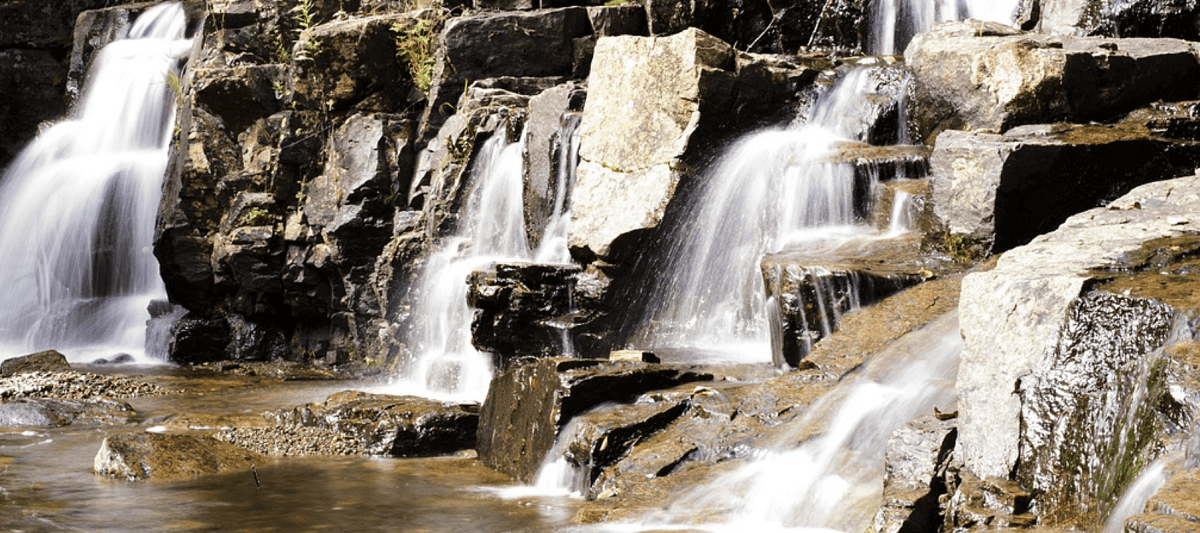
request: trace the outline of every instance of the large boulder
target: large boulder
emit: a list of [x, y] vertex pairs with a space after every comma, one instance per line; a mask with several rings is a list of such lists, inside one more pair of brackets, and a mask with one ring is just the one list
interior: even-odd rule
[[476, 447], [481, 461], [487, 466], [526, 482], [533, 482], [540, 466], [552, 448], [561, 430], [574, 417], [604, 402], [629, 402], [648, 391], [671, 388], [682, 383], [711, 380], [713, 375], [685, 371], [657, 364], [631, 363], [611, 363], [606, 361], [559, 358], [547, 358], [513, 366], [493, 379], [480, 416], [480, 425]]
[[131, 481], [139, 481], [149, 479], [164, 480], [187, 479], [209, 474], [231, 471], [251, 471], [257, 462], [263, 462], [262, 456], [208, 436], [141, 432], [113, 435], [105, 438], [95, 456], [93, 470], [96, 475]]
[[1143, 130], [1095, 125], [1022, 126], [1001, 134], [974, 132], [947, 131], [938, 137], [930, 162], [933, 181], [934, 210], [950, 233], [965, 236], [974, 241], [990, 244], [993, 251], [1004, 251], [1054, 229], [1071, 215], [1113, 200], [1138, 185], [1191, 171], [1200, 161], [1200, 145], [1190, 141], [1179, 141], [1156, 136]]
[[1036, 509], [1042, 524], [1093, 529], [1144, 465], [1163, 451], [1173, 430], [1196, 412], [1197, 386], [1188, 369], [1195, 368], [1196, 333], [1185, 319], [1196, 311], [1194, 280], [1181, 273], [1191, 272], [1199, 224], [1193, 215], [1200, 206], [1200, 175], [1143, 185], [1108, 205], [1072, 216], [1055, 231], [1002, 255], [993, 271], [971, 274], [964, 279], [960, 307], [963, 352], [957, 386], [960, 397], [959, 441], [956, 455], [970, 472], [981, 479], [1012, 479], [1036, 496]]
[[928, 141], [945, 129], [1003, 131], [1024, 124], [1106, 119], [1158, 100], [1180, 100], [1196, 97], [1200, 71], [1194, 43], [1172, 39], [1124, 39], [1064, 37], [1022, 33], [1002, 25], [971, 21], [944, 24], [914, 38], [904, 53], [916, 79], [910, 117]]
[[0, 376], [9, 376], [17, 374], [35, 372], [68, 372], [72, 370], [65, 356], [56, 350], [47, 350], [27, 355], [5, 359], [0, 365]]
[[[411, 75], [401, 67], [396, 51], [394, 26], [404, 27], [414, 25], [418, 22], [409, 15], [383, 14], [337, 20], [310, 28], [302, 33], [291, 53], [292, 61], [288, 83], [288, 96], [293, 103], [307, 109], [330, 111], [341, 111], [357, 105], [362, 108], [378, 111], [401, 109], [407, 101], [413, 85]], [[372, 96], [372, 101], [363, 101]]]

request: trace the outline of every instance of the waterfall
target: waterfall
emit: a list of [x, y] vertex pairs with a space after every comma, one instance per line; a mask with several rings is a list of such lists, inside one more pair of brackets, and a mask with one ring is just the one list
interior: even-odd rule
[[970, 18], [1007, 24], [1013, 24], [1017, 10], [1020, 4], [1019, 0], [872, 0], [869, 10], [872, 24], [866, 49], [872, 54], [881, 55], [901, 54], [913, 36], [932, 27], [937, 22]]
[[430, 397], [446, 397], [482, 401], [486, 395], [493, 372], [491, 355], [476, 350], [471, 344], [471, 322], [474, 314], [467, 301], [468, 281], [470, 274], [498, 262], [528, 261], [531, 257], [525, 234], [523, 192], [523, 142], [510, 142], [500, 130], [484, 143], [471, 170], [471, 188], [457, 231], [443, 242], [418, 275], [413, 296], [413, 318], [405, 337], [410, 355], [397, 387], [406, 393]]
[[555, 194], [552, 212], [535, 253], [535, 262], [542, 263], [567, 264], [571, 262], [567, 245], [570, 216], [568, 200], [569, 192], [574, 185], [579, 156], [578, 155], [580, 143], [578, 128], [583, 114], [571, 112], [563, 115], [555, 152]]
[[[787, 423], [795, 432], [782, 439], [779, 448], [757, 451], [753, 463], [686, 492], [661, 515], [648, 516], [643, 526], [670, 527], [689, 524], [694, 517], [726, 516], [726, 523], [706, 530], [763, 531], [822, 528], [850, 532], [865, 531], [880, 503], [886, 443], [894, 432], [916, 416], [932, 414], [934, 406], [946, 411], [955, 410], [957, 398], [954, 386], [961, 346], [956, 313], [950, 313], [919, 331], [898, 340], [869, 361], [866, 368], [853, 379], [838, 387], [808, 409], [802, 419]], [[791, 445], [815, 426], [825, 428], [819, 436]]]
[[153, 231], [174, 123], [174, 99], [179, 87], [179, 61], [193, 46], [185, 36], [187, 21], [181, 4], [173, 3], [150, 7], [136, 21], [126, 37], [104, 47], [94, 60], [80, 103], [69, 118], [51, 126], [26, 147], [0, 179], [0, 277], [6, 281], [4, 306], [0, 307], [0, 358], [46, 349], [59, 349], [78, 361], [96, 355], [123, 352], [144, 360], [145, 329], [151, 300], [166, 297], [152, 250]]
[[642, 330], [628, 342], [638, 348], [681, 348], [701, 346], [719, 350], [745, 361], [770, 359], [770, 342], [766, 305], [759, 265], [762, 256], [789, 247], [872, 235], [873, 230], [857, 219], [855, 211], [855, 170], [853, 164], [830, 161], [839, 143], [869, 137], [866, 106], [875, 105], [862, 97], [879, 89], [868, 67], [852, 70], [818, 100], [807, 123], [792, 129], [771, 129], [751, 135], [737, 143], [707, 176], [694, 200], [684, 209], [683, 222], [670, 236], [663, 276], [654, 282]]

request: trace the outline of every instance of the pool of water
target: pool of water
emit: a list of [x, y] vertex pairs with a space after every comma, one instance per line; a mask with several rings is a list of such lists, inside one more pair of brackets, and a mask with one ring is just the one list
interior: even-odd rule
[[127, 400], [139, 411], [140, 423], [116, 427], [43, 429], [17, 428], [0, 430], [0, 531], [237, 531], [268, 532], [323, 531], [461, 531], [465, 532], [550, 531], [566, 527], [580, 502], [566, 498], [538, 497], [502, 498], [496, 488], [516, 485], [509, 478], [484, 467], [470, 456], [419, 459], [372, 457], [304, 457], [274, 458], [256, 467], [256, 472], [234, 472], [183, 481], [128, 482], [93, 476], [92, 462], [104, 436], [117, 432], [142, 431], [174, 415], [236, 418], [323, 399], [332, 392], [364, 386], [345, 382], [278, 382], [261, 378], [192, 373], [168, 367], [139, 367], [149, 380], [182, 392], [162, 397]]

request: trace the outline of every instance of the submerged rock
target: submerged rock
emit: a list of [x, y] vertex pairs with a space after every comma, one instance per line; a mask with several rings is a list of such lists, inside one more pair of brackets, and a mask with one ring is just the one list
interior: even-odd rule
[[1186, 275], [1194, 269], [1195, 236], [1200, 230], [1194, 215], [1200, 207], [1200, 175], [1143, 185], [1107, 206], [1071, 216], [1060, 228], [1002, 256], [993, 271], [968, 275], [963, 284], [961, 314], [964, 349], [957, 386], [960, 397], [960, 434], [957, 455], [975, 476], [1015, 480], [1035, 497], [1039, 523], [1059, 527], [1095, 528], [1145, 463], [1160, 455], [1182, 423], [1196, 412], [1197, 385], [1184, 369], [1195, 368], [1196, 333], [1186, 320], [1197, 308], [1195, 283]]
[[231, 471], [251, 472], [256, 462], [264, 461], [260, 455], [208, 436], [165, 434], [142, 432], [115, 435], [105, 438], [95, 458], [93, 468], [95, 474], [130, 481], [139, 481], [148, 479], [165, 480], [189, 479], [203, 475]]
[[1027, 242], [1038, 235], [1052, 230], [1073, 214], [1104, 204], [1142, 184], [1191, 171], [1200, 163], [1200, 144], [1155, 136], [1143, 130], [1113, 126], [1060, 124], [1052, 126], [1027, 126], [1013, 129], [1002, 135], [994, 133], [947, 131], [938, 137], [930, 162], [933, 185], [934, 211], [950, 232], [990, 246], [993, 252], [1004, 251]]
[[49, 398], [28, 398], [0, 403], [0, 427], [59, 427], [73, 425], [123, 424], [132, 421], [138, 414], [128, 403], [106, 399], [94, 399], [72, 400]]
[[927, 141], [946, 129], [1003, 131], [1025, 124], [1106, 119], [1156, 101], [1195, 98], [1200, 69], [1193, 43], [1171, 39], [1122, 39], [1062, 37], [1021, 33], [1014, 29], [990, 23], [966, 22], [944, 24], [914, 38], [904, 54], [916, 80], [911, 118]]
[[532, 482], [563, 427], [575, 416], [597, 405], [607, 402], [629, 402], [648, 391], [670, 388], [682, 383], [712, 380], [712, 375], [684, 371], [662, 365], [639, 363], [611, 363], [602, 361], [559, 358], [548, 358], [515, 365], [494, 377], [480, 416], [480, 426], [476, 447], [481, 461], [487, 466], [526, 482]]
[[1147, 501], [1144, 513], [1128, 518], [1125, 523], [1125, 531], [1132, 533], [1192, 533], [1200, 531], [1200, 506], [1197, 502], [1196, 495], [1200, 490], [1200, 470], [1193, 468], [1181, 470], [1172, 474], [1158, 491]]

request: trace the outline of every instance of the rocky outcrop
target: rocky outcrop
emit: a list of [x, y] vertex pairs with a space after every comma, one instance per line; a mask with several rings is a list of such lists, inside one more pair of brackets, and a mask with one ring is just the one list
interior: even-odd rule
[[681, 383], [711, 380], [711, 375], [683, 371], [661, 365], [638, 363], [610, 363], [605, 361], [547, 358], [511, 367], [494, 378], [480, 416], [480, 426], [476, 447], [481, 461], [487, 466], [526, 482], [533, 481], [542, 462], [553, 447], [561, 430], [572, 418], [604, 402], [629, 402], [648, 391], [670, 388]]
[[277, 412], [273, 415], [281, 426], [319, 427], [336, 435], [344, 435], [358, 442], [363, 454], [405, 457], [445, 455], [474, 447], [479, 417], [478, 405], [443, 402], [418, 397], [363, 393], [356, 391], [346, 391], [330, 395], [323, 404], [311, 404]]
[[921, 250], [921, 237], [914, 235], [907, 238], [853, 241], [833, 247], [809, 246], [806, 250], [767, 255], [761, 260], [761, 269], [768, 305], [768, 317], [771, 322], [773, 362], [778, 366], [797, 368], [819, 340], [832, 333], [843, 315], [864, 306], [870, 305], [933, 276], [954, 270], [952, 262], [924, 256]]
[[557, 355], [571, 355], [574, 350], [571, 328], [577, 311], [573, 307], [576, 279], [580, 272], [579, 267], [571, 265], [509, 264], [497, 264], [493, 270], [473, 273], [467, 281], [469, 285], [468, 302], [475, 311], [472, 327], [472, 344], [481, 351], [495, 354], [499, 360], [498, 369], [503, 370], [514, 360], [526, 357], [547, 357]]
[[1122, 39], [1061, 37], [1021, 33], [1005, 26], [975, 22], [940, 24], [935, 30], [915, 37], [904, 53], [915, 78], [914, 97], [911, 116], [920, 134], [929, 141], [946, 129], [1005, 131], [1018, 125], [1064, 121], [1083, 122], [1106, 119], [1158, 100], [1181, 100], [1195, 97], [1200, 70], [1193, 43], [1170, 39]]
[[187, 479], [209, 474], [231, 471], [244, 471], [249, 474], [256, 462], [262, 462], [263, 458], [257, 454], [207, 436], [141, 432], [115, 435], [105, 438], [95, 458], [93, 469], [96, 475], [130, 481]]
[[961, 397], [958, 456], [975, 476], [1016, 480], [1033, 495], [1041, 524], [1094, 528], [1143, 465], [1162, 451], [1175, 428], [1196, 409], [1196, 386], [1181, 368], [1193, 368], [1194, 333], [1183, 318], [1194, 312], [1191, 279], [1173, 274], [1190, 270], [1197, 228], [1193, 214], [1200, 205], [1200, 177], [1194, 176], [1144, 185], [1106, 206], [1071, 217], [1058, 230], [1004, 254], [993, 271], [969, 275], [964, 281], [960, 308], [964, 346], [957, 388]]
[[1073, 214], [1107, 203], [1138, 185], [1191, 171], [1200, 161], [1200, 144], [1155, 136], [1141, 129], [1092, 125], [1057, 125], [1016, 127], [1002, 135], [992, 133], [948, 131], [938, 137], [930, 162], [933, 181], [934, 210], [950, 233], [988, 244], [995, 253], [1026, 243], [1038, 235], [1052, 230]]
[[1035, 27], [1039, 32], [1070, 35], [1098, 35], [1120, 37], [1167, 37], [1195, 41], [1200, 40], [1200, 27], [1194, 22], [1200, 14], [1200, 5], [1186, 0], [1157, 1], [1139, 0], [1122, 2], [1107, 0], [1036, 0], [1027, 2], [1025, 25]]

